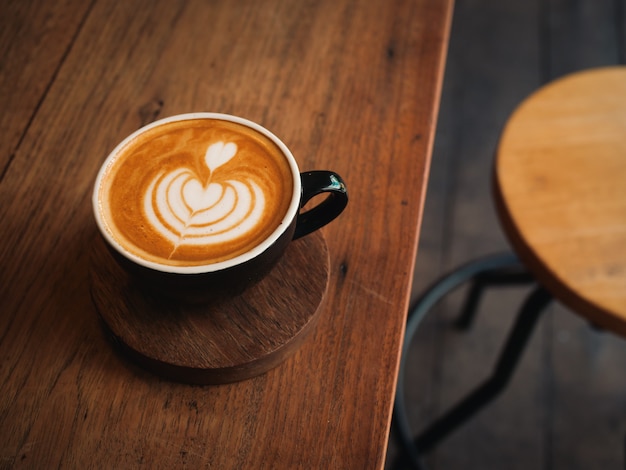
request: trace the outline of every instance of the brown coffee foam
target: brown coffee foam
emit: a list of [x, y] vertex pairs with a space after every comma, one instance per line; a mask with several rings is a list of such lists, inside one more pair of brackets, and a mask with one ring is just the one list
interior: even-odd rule
[[[111, 235], [128, 251], [146, 260], [175, 266], [208, 264], [230, 259], [248, 251], [263, 241], [279, 226], [289, 206], [293, 189], [292, 175], [289, 164], [279, 147], [270, 139], [245, 126], [227, 121], [204, 119], [195, 119], [166, 123], [139, 135], [120, 150], [117, 157], [109, 166], [102, 180], [100, 196], [100, 203], [105, 222]], [[173, 248], [173, 244], [150, 226], [143, 208], [143, 198], [151, 182], [162, 172], [168, 172], [181, 167], [188, 168], [202, 182], [210, 181], [220, 183], [231, 179], [253, 181], [264, 191], [267, 207], [260, 224], [252, 231], [227, 243], [217, 245], [179, 246], [170, 259]], [[219, 141], [236, 143], [238, 150], [236, 156], [226, 164], [217, 168], [212, 175], [205, 162], [205, 154], [209, 145]]]

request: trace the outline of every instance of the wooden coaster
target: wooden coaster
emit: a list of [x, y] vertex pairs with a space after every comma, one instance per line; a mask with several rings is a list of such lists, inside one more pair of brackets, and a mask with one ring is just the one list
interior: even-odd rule
[[150, 297], [136, 287], [123, 269], [116, 263], [99, 237], [93, 248], [91, 268], [91, 284], [92, 298], [105, 329], [124, 356], [148, 370], [172, 380], [197, 384], [218, 384], [232, 382], [257, 376], [276, 366], [297, 350], [306, 336], [314, 328], [329, 279], [329, 259], [327, 247], [322, 234], [318, 231], [291, 243], [282, 259], [263, 280], [236, 297], [218, 299], [210, 304], [189, 306]]

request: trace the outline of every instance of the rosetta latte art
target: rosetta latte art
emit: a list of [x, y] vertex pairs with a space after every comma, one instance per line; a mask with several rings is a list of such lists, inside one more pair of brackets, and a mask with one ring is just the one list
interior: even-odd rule
[[231, 160], [237, 154], [237, 145], [233, 143], [216, 142], [208, 147], [204, 160], [211, 173], [209, 181], [201, 182], [195, 173], [187, 168], [181, 168], [168, 172], [161, 172], [152, 180], [144, 197], [144, 208], [147, 219], [154, 229], [173, 244], [172, 256], [179, 247], [185, 245], [209, 245], [227, 243], [254, 229], [262, 217], [265, 205], [265, 197], [259, 186], [253, 181], [228, 180], [221, 182], [212, 182], [211, 178], [215, 169]]

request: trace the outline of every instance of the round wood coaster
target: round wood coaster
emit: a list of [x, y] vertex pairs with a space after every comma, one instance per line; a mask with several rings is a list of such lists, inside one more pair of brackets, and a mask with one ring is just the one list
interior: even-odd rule
[[114, 260], [99, 236], [92, 253], [91, 274], [92, 298], [105, 329], [124, 356], [148, 370], [172, 380], [197, 384], [221, 384], [250, 378], [263, 373], [274, 367], [296, 351], [306, 336], [314, 328], [329, 280], [329, 259], [327, 247], [322, 234], [318, 231], [291, 243], [281, 260], [263, 280], [237, 296], [219, 299], [203, 305], [187, 305], [152, 297], [138, 288]]

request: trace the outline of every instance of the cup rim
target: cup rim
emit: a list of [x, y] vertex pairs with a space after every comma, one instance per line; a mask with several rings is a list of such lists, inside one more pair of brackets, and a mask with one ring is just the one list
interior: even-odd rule
[[[245, 118], [228, 114], [212, 112], [194, 112], [174, 115], [157, 120], [138, 129], [121, 141], [108, 155], [102, 164], [97, 174], [92, 195], [92, 205], [94, 215], [99, 231], [110, 246], [127, 259], [138, 265], [160, 272], [178, 274], [202, 274], [220, 271], [240, 265], [257, 257], [263, 253], [275, 243], [290, 226], [300, 209], [301, 189], [300, 171], [294, 156], [286, 145], [274, 134], [263, 126]], [[292, 176], [293, 186], [291, 201], [287, 210], [280, 224], [267, 238], [247, 252], [229, 259], [220, 262], [186, 266], [174, 266], [147, 260], [125, 249], [112, 234], [106, 223], [102, 214], [99, 193], [102, 180], [110, 167], [123, 149], [135, 138], [150, 129], [167, 123], [193, 119], [209, 119], [230, 121], [250, 128], [272, 140], [279, 148], [288, 161]]]

